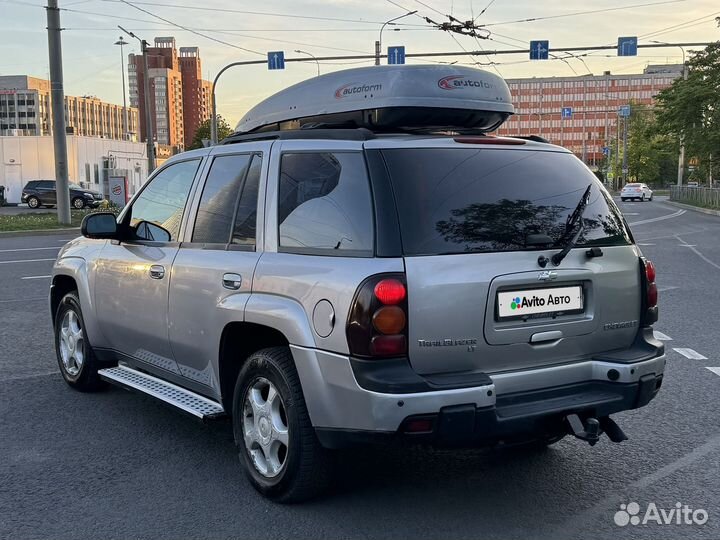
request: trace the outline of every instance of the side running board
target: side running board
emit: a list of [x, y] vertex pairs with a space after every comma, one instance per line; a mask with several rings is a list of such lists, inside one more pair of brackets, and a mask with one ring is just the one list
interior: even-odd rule
[[147, 394], [194, 416], [204, 421], [212, 420], [225, 415], [225, 411], [222, 406], [218, 403], [198, 394], [143, 372], [136, 370], [124, 365], [100, 370], [97, 372], [103, 380], [129, 390], [134, 390]]

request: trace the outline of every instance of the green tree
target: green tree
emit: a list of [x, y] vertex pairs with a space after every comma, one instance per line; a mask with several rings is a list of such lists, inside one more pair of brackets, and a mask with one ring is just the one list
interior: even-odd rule
[[654, 111], [650, 109], [641, 109], [637, 107], [633, 112], [628, 129], [628, 166], [629, 176], [634, 181], [648, 184], [660, 188], [673, 181], [676, 177], [677, 167], [677, 158], [679, 150], [679, 142], [676, 136], [663, 133], [659, 129]]
[[[211, 139], [211, 122], [209, 118], [200, 124], [195, 133], [191, 145], [186, 150], [198, 149], [203, 147], [202, 139]], [[218, 135], [218, 142], [232, 134], [233, 130], [228, 123], [222, 116], [218, 115], [217, 117]]]
[[714, 177], [718, 172], [718, 155], [720, 151], [720, 42], [716, 42], [693, 54], [687, 65], [688, 72], [687, 80], [679, 79], [670, 87], [660, 92], [658, 99], [657, 124], [659, 131], [684, 140], [687, 158], [697, 158], [707, 176], [714, 158]]

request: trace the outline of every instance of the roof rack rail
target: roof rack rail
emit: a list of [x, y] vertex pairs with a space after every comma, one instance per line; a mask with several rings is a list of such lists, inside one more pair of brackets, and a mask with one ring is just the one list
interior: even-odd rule
[[548, 144], [553, 144], [549, 140], [544, 138], [544, 137], [538, 135], [520, 136], [519, 135], [515, 136], [510, 135], [509, 137], [517, 139], [529, 140], [530, 141]]
[[218, 143], [221, 145], [252, 141], [275, 140], [314, 139], [347, 140], [362, 141], [374, 139], [377, 136], [371, 131], [366, 128], [352, 128], [344, 127], [340, 128], [322, 127], [324, 128], [310, 129], [278, 130], [247, 133], [234, 133]]

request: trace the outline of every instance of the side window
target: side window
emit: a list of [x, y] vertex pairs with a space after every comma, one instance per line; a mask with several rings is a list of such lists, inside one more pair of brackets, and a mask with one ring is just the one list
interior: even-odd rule
[[256, 226], [259, 186], [260, 182], [262, 161], [258, 154], [253, 159], [240, 195], [233, 230], [232, 239], [232, 243], [238, 245], [255, 246], [256, 242]]
[[253, 156], [250, 154], [221, 156], [214, 158], [204, 187], [195, 222], [192, 238], [192, 242], [213, 243], [221, 243], [225, 244], [229, 242], [236, 205], [244, 183]]
[[278, 207], [279, 241], [279, 250], [311, 253], [318, 252], [325, 255], [371, 256], [373, 252], [373, 216], [369, 183], [363, 154], [356, 152], [339, 152], [335, 153], [287, 153], [282, 156], [281, 164]]
[[[139, 239], [152, 240], [163, 236], [155, 227], [139, 226], [144, 221], [166, 230], [171, 241], [177, 241], [183, 214], [193, 180], [200, 163], [198, 159], [176, 163], [169, 166], [156, 175], [142, 191], [129, 211], [130, 225]], [[148, 233], [153, 230], [153, 234]]]

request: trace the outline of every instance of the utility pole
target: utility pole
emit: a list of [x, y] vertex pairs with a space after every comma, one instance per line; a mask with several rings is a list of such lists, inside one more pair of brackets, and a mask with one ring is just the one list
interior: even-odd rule
[[[680, 146], [680, 150], [678, 162], [678, 166], [677, 185], [681, 186], [683, 182], [684, 173], [685, 151], [684, 134], [681, 134]], [[687, 82], [688, 76], [688, 71], [687, 66], [685, 62], [685, 53], [683, 48], [683, 80]]]
[[623, 120], [623, 167], [622, 171], [623, 175], [623, 183], [627, 184], [628, 165], [627, 150], [628, 123], [628, 117], [626, 116]]
[[152, 113], [150, 107], [150, 92], [149, 73], [147, 59], [147, 52], [148, 42], [140, 38], [133, 33], [118, 25], [120, 29], [131, 37], [140, 41], [143, 63], [144, 100], [146, 131], [146, 143], [148, 163], [148, 175], [155, 169], [155, 155], [154, 138], [152, 120]]
[[376, 66], [380, 65], [381, 44], [381, 42], [376, 40], [375, 43], [375, 64]]
[[57, 0], [49, 0], [46, 7], [47, 17], [48, 42], [51, 85], [52, 129], [54, 145], [56, 184], [58, 223], [62, 225], [71, 225], [68, 170], [63, 78], [60, 17]]

